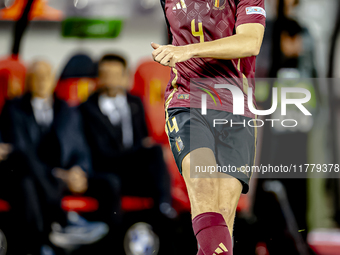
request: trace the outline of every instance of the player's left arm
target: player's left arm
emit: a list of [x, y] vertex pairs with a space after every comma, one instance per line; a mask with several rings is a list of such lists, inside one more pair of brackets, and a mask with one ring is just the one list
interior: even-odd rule
[[185, 61], [191, 58], [204, 58], [227, 59], [225, 60], [242, 58], [259, 55], [265, 29], [263, 25], [258, 23], [246, 23], [238, 26], [236, 30], [236, 34], [232, 36], [212, 41], [181, 46], [166, 45], [162, 46], [155, 43], [150, 44], [155, 49], [152, 54], [155, 61], [163, 65], [174, 67], [176, 63]]

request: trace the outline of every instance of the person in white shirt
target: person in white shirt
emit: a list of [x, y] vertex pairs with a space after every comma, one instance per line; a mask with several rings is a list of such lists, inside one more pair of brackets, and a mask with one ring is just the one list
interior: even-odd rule
[[84, 122], [85, 135], [91, 151], [94, 172], [106, 172], [113, 173], [121, 179], [122, 194], [136, 196], [153, 197], [156, 205], [161, 209], [159, 210], [171, 218], [177, 214], [171, 206], [170, 179], [163, 157], [162, 148], [158, 145], [153, 143], [148, 133], [145, 117], [144, 108], [141, 99], [129, 93], [129, 73], [126, 60], [121, 55], [111, 54], [107, 54], [102, 57], [98, 65], [98, 91], [89, 97], [88, 101], [84, 103], [80, 106]]

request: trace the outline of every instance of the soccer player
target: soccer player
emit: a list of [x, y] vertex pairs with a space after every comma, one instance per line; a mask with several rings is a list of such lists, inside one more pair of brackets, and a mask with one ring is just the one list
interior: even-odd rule
[[[219, 125], [213, 128], [213, 119], [226, 119], [241, 123], [247, 123], [255, 117], [245, 103], [243, 115], [233, 115], [233, 104], [231, 91], [224, 89], [218, 89], [218, 96], [212, 85], [204, 87], [211, 95], [215, 92], [221, 103], [214, 104], [211, 100], [207, 102], [207, 114], [202, 116], [200, 108], [192, 107], [201, 97], [194, 94], [190, 89], [190, 83], [196, 78], [219, 79], [231, 82], [242, 91], [246, 103], [248, 96], [252, 98], [255, 105], [254, 89], [255, 58], [259, 53], [264, 33], [266, 13], [263, 0], [160, 0], [165, 14], [171, 45], [162, 45], [151, 43], [154, 50], [152, 54], [155, 61], [163, 65], [172, 67], [171, 78], [165, 93], [166, 129], [173, 154], [180, 172], [184, 178], [188, 191], [191, 204], [193, 229], [200, 247], [197, 253], [201, 255], [232, 254], [232, 232], [236, 209], [240, 194], [248, 192], [248, 185], [251, 174], [240, 170], [245, 166], [251, 166], [255, 163], [256, 151], [256, 128], [249, 125], [241, 126]], [[202, 169], [217, 165], [222, 166], [235, 166], [238, 171], [233, 172], [212, 174], [196, 171], [198, 165]], [[253, 89], [252, 94], [248, 95], [249, 88]]]

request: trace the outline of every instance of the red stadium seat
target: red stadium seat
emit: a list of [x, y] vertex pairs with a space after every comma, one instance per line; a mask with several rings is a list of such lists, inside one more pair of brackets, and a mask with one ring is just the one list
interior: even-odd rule
[[329, 229], [323, 229], [319, 230], [315, 230], [309, 233], [307, 239], [308, 243], [313, 250], [314, 250], [316, 254], [321, 255], [336, 255], [340, 254], [340, 229], [335, 230]]
[[4, 200], [0, 199], [0, 212], [6, 212], [10, 211], [11, 208], [8, 202]]
[[165, 132], [164, 93], [170, 77], [170, 67], [165, 67], [151, 60], [147, 59], [139, 65], [135, 73], [133, 86], [131, 90], [131, 93], [141, 98], [144, 104], [149, 134], [156, 142], [163, 145], [166, 161], [172, 180], [172, 186], [173, 206], [178, 212], [185, 211], [190, 211], [190, 205], [185, 184], [183, 179], [180, 175], [170, 149], [169, 146], [168, 138]]
[[241, 211], [245, 212], [249, 212], [250, 207], [250, 203], [249, 196], [244, 194], [241, 194], [237, 207], [237, 212], [241, 212]]
[[135, 211], [145, 210], [153, 208], [154, 202], [152, 198], [144, 197], [125, 196], [123, 197], [122, 198], [122, 210], [126, 212]]
[[255, 250], [257, 255], [269, 255], [269, 253], [266, 243], [261, 242], [256, 245], [256, 250]]
[[96, 80], [92, 78], [69, 78], [67, 79], [59, 80], [57, 86], [55, 90], [55, 94], [61, 99], [65, 100], [71, 106], [75, 106], [87, 100], [88, 97], [95, 91], [96, 87]]
[[[62, 209], [65, 211], [74, 211], [80, 213], [85, 213], [93, 212], [97, 211], [99, 207], [99, 203], [96, 199], [91, 197], [73, 196], [65, 196], [62, 200]], [[145, 197], [123, 196], [122, 199], [122, 210], [126, 212], [134, 211], [147, 210], [153, 208], [154, 202], [152, 198]], [[2, 210], [2, 208], [7, 208], [6, 203], [8, 202], [0, 200], [0, 213]]]
[[13, 56], [0, 60], [0, 113], [6, 100], [14, 98], [14, 97], [22, 95], [24, 91], [26, 71], [26, 67], [19, 61], [17, 57]]
[[81, 213], [84, 212], [93, 212], [98, 210], [99, 205], [97, 200], [91, 197], [87, 197], [69, 196], [65, 196], [62, 200], [62, 209], [66, 211], [73, 211]]
[[96, 78], [97, 74], [96, 70], [96, 66], [93, 61], [88, 55], [80, 53], [72, 56], [68, 61], [62, 71], [55, 90], [55, 94], [61, 99], [68, 101], [69, 105], [74, 106], [79, 104], [87, 100], [90, 95], [96, 90]]
[[161, 65], [153, 61], [146, 60], [139, 65], [135, 73], [134, 80], [134, 84], [131, 93], [141, 98], [143, 102], [145, 109], [147, 122], [148, 126], [149, 134], [157, 143], [168, 144], [168, 139], [166, 134], [164, 130], [165, 125], [164, 100], [164, 92], [168, 82], [170, 78], [170, 68]]

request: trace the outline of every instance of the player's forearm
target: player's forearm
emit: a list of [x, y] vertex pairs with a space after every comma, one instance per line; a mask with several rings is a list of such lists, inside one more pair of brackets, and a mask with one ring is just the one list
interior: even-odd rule
[[193, 58], [204, 58], [227, 59], [227, 60], [232, 59], [244, 58], [246, 57], [255, 56], [259, 54], [262, 41], [263, 40], [255, 36], [244, 34], [237, 34], [232, 36], [208, 42], [187, 45], [188, 49], [191, 53]]

